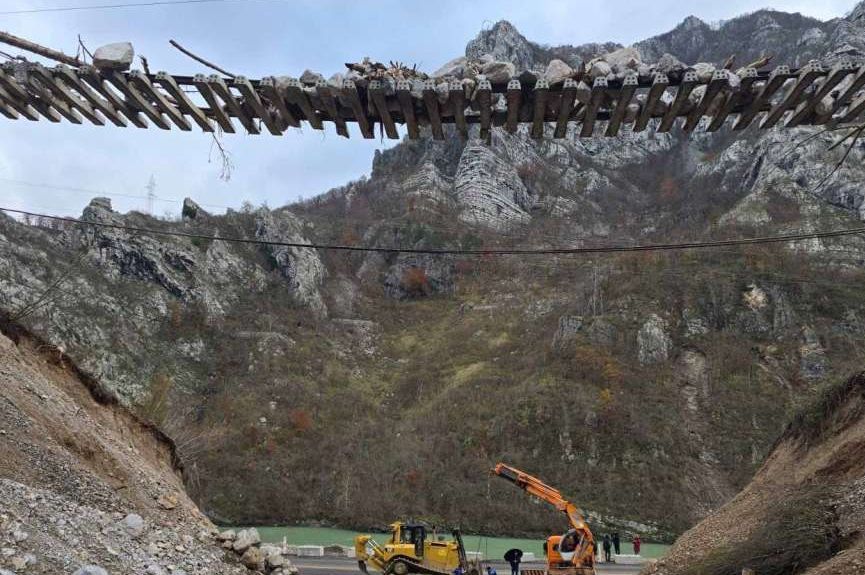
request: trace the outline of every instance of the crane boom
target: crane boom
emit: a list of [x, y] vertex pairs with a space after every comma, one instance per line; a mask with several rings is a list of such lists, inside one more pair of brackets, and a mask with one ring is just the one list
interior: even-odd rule
[[495, 474], [511, 482], [528, 493], [551, 504], [558, 510], [566, 514], [572, 528], [581, 531], [587, 530], [585, 519], [577, 507], [563, 497], [560, 491], [548, 485], [537, 478], [515, 468], [499, 463], [494, 470]]

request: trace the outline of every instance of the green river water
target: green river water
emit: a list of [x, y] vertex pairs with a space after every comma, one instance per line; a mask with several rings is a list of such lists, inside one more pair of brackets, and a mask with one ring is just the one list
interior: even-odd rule
[[[360, 532], [340, 529], [309, 527], [257, 527], [264, 542], [281, 543], [284, 537], [289, 544], [300, 545], [326, 545], [335, 544], [353, 546], [354, 537]], [[526, 552], [533, 552], [539, 560], [542, 556], [542, 540], [464, 535], [463, 538], [467, 551], [478, 551], [483, 553], [484, 558], [496, 560], [501, 558], [508, 549], [516, 547]], [[661, 558], [667, 551], [670, 546], [643, 542], [641, 555], [650, 558]], [[387, 540], [388, 534], [370, 533], [376, 541], [381, 544]], [[630, 542], [623, 542], [622, 553], [632, 553], [632, 548]]]

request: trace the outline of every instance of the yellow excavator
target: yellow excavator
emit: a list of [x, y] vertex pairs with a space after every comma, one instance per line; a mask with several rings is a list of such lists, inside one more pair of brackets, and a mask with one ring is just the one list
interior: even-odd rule
[[361, 572], [368, 575], [368, 565], [384, 575], [404, 575], [413, 574], [436, 575], [451, 575], [458, 567], [467, 575], [480, 575], [480, 570], [477, 564], [468, 562], [460, 531], [453, 529], [451, 540], [439, 535], [434, 531], [430, 533], [426, 525], [398, 522], [391, 524], [390, 539], [381, 546], [369, 535], [360, 535], [355, 538], [355, 550]]
[[558, 490], [544, 483], [540, 480], [518, 469], [500, 463], [492, 470], [494, 474], [514, 484], [521, 489], [534, 496], [553, 505], [557, 510], [565, 514], [569, 523], [569, 529], [564, 535], [553, 535], [548, 538], [545, 545], [547, 562], [546, 575], [595, 575], [595, 544], [593, 536], [584, 518], [576, 505], [566, 500]]

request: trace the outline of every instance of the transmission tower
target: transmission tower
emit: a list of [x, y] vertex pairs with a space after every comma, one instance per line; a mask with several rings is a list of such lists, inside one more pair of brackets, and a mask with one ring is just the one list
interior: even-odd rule
[[156, 199], [155, 191], [156, 187], [155, 177], [152, 174], [146, 187], [147, 193], [147, 213], [152, 216], [154, 212], [154, 203]]

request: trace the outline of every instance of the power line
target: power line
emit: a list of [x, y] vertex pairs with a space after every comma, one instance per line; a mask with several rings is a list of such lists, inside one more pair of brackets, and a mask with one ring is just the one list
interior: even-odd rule
[[123, 225], [104, 222], [91, 222], [73, 218], [49, 215], [8, 208], [0, 207], [0, 211], [50, 219], [71, 223], [116, 229], [133, 232], [215, 241], [308, 249], [316, 249], [355, 252], [401, 253], [431, 255], [462, 255], [479, 256], [502, 255], [568, 255], [659, 251], [714, 248], [724, 246], [731, 246], [789, 242], [865, 234], [865, 227], [817, 232], [710, 241], [657, 244], [620, 245], [588, 247], [529, 249], [475, 249], [471, 250], [457, 249], [420, 249], [374, 246], [358, 246], [278, 241], [233, 237], [225, 237]]
[[[101, 196], [119, 197], [133, 199], [148, 199], [148, 196], [118, 193], [92, 189], [63, 186], [12, 179], [4, 178], [0, 178], [0, 182], [9, 183], [23, 186], [48, 189], [62, 191], [70, 191], [78, 193], [88, 194], [92, 197]], [[154, 196], [155, 201], [178, 204], [183, 201], [175, 198], [166, 198]], [[224, 209], [233, 209], [229, 206], [199, 203], [200, 206]]]
[[139, 7], [171, 6], [176, 5], [196, 4], [219, 3], [249, 1], [251, 0], [154, 0], [156, 1], [115, 4], [110, 4], [79, 6], [72, 6], [40, 8], [0, 11], [0, 15], [18, 15], [38, 13], [65, 12], [110, 9], [117, 9]]

